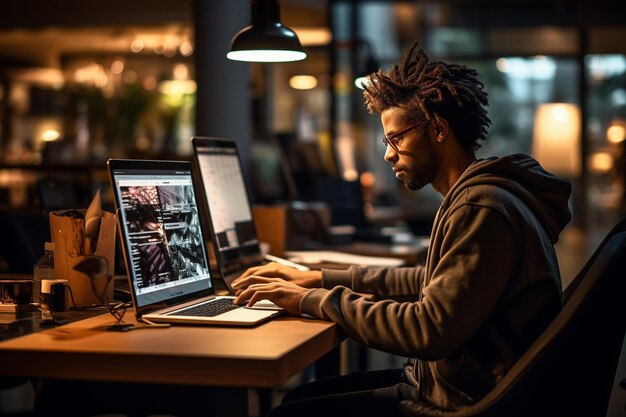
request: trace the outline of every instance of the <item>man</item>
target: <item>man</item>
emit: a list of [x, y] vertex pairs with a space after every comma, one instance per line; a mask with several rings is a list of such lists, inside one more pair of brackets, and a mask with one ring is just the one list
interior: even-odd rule
[[[462, 66], [430, 61], [415, 43], [401, 62], [385, 74], [381, 71], [371, 75], [363, 96], [370, 112], [380, 113], [387, 147], [384, 158], [407, 188], [417, 190], [430, 183], [444, 198], [435, 218], [425, 264], [409, 268], [371, 269], [353, 266], [346, 271], [329, 270], [301, 272], [275, 264], [250, 269], [232, 284], [238, 291], [238, 303], [270, 299], [295, 315], [302, 313], [335, 322], [353, 339], [369, 347], [418, 359], [402, 373], [396, 370], [355, 374], [306, 385], [287, 395], [271, 415], [393, 415], [400, 400], [409, 399], [429, 405], [436, 410], [456, 410], [472, 404], [487, 395], [560, 310], [562, 305], [560, 275], [553, 245], [570, 218], [568, 203], [571, 187], [567, 181], [545, 172], [531, 156], [519, 155], [478, 160], [474, 154], [490, 123], [486, 113], [487, 97], [475, 71]], [[373, 293], [378, 301], [362, 297], [358, 293]]]

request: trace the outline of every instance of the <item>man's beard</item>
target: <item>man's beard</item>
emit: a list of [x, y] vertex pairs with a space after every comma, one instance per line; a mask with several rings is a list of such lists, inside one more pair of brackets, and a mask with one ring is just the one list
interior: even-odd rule
[[435, 175], [434, 171], [431, 170], [430, 172], [422, 173], [418, 173], [418, 175], [413, 175], [408, 179], [403, 181], [405, 188], [406, 188], [412, 191], [416, 191], [421, 189], [425, 186], [431, 183], [434, 179]]
[[413, 155], [411, 166], [404, 169], [406, 177], [403, 181], [405, 187], [410, 190], [416, 191], [433, 182], [435, 178], [437, 170], [440, 165], [439, 157], [432, 143], [427, 139], [421, 141], [419, 152], [414, 154]]

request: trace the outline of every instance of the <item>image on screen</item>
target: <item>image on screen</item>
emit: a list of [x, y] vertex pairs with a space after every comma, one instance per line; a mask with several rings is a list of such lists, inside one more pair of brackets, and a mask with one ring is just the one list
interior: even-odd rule
[[134, 245], [135, 260], [138, 272], [137, 287], [141, 289], [208, 273], [203, 253], [198, 212], [190, 185], [178, 185], [174, 186], [125, 186], [120, 188], [125, 211], [129, 237]]

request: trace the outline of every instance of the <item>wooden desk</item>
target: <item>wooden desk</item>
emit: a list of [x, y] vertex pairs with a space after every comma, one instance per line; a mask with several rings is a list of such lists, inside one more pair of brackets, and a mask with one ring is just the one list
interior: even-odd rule
[[[207, 409], [207, 415], [242, 417], [248, 414], [248, 388], [266, 388], [278, 386], [322, 357], [322, 363], [335, 359], [336, 346], [344, 339], [335, 323], [290, 316], [280, 317], [251, 328], [243, 328], [208, 326], [174, 326], [167, 328], [142, 328], [126, 332], [111, 332], [106, 330], [115, 320], [108, 314], [0, 342], [0, 377], [20, 377], [155, 384], [215, 387], [203, 392], [203, 397], [211, 397], [212, 411]], [[135, 321], [133, 312], [128, 312], [124, 322], [145, 326]], [[262, 414], [269, 411], [270, 401], [260, 405]]]
[[[336, 325], [332, 323], [288, 316], [272, 320], [252, 328], [178, 326], [162, 329], [139, 329], [128, 332], [110, 332], [105, 329], [115, 320], [107, 314], [0, 343], [0, 376], [10, 376], [150, 383], [168, 383], [230, 387], [271, 387], [279, 385], [333, 349], [342, 339]], [[134, 323], [134, 316], [129, 312], [125, 321]]]

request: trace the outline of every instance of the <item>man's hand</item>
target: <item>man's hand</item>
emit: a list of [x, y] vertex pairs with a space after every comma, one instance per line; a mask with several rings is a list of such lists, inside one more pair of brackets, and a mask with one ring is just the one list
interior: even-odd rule
[[240, 277], [233, 281], [232, 288], [245, 288], [249, 285], [245, 279], [253, 275], [258, 277], [277, 278], [294, 283], [301, 287], [308, 288], [313, 288], [320, 287], [322, 283], [322, 275], [321, 271], [300, 271], [287, 266], [272, 262], [263, 266], [248, 268]]
[[304, 296], [309, 290], [292, 283], [279, 278], [270, 278], [252, 275], [237, 280], [238, 284], [241, 288], [236, 291], [238, 296], [234, 301], [235, 304], [240, 304], [248, 300], [247, 306], [252, 307], [257, 301], [264, 300], [268, 300], [273, 302], [289, 313], [294, 314], [300, 314], [300, 302]]

